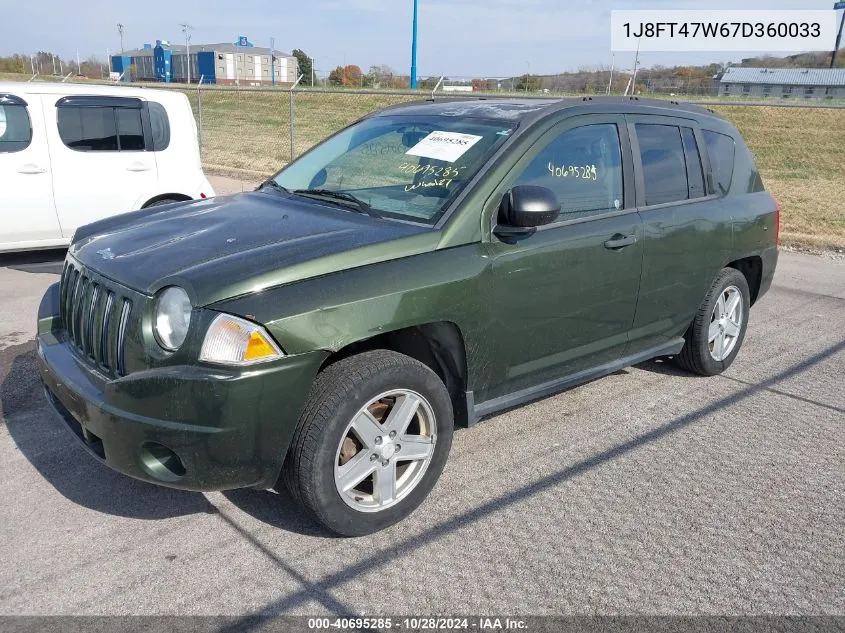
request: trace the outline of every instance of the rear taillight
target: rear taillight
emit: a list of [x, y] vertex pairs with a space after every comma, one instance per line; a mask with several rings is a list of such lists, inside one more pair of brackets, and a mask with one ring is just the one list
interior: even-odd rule
[[776, 218], [775, 216], [776, 224], [776, 245], [780, 245], [781, 221], [781, 206], [777, 199], [772, 196], [776, 206]]
[[206, 199], [207, 198], [206, 194], [201, 192], [200, 194], [200, 198], [202, 199]]

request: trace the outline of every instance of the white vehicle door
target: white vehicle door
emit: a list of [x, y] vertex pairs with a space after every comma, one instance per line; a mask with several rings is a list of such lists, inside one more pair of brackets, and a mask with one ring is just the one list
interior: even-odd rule
[[77, 227], [117, 214], [136, 209], [144, 202], [147, 193], [157, 188], [157, 168], [149, 130], [149, 117], [141, 99], [106, 96], [83, 96], [63, 97], [51, 103], [46, 95], [44, 105], [47, 118], [56, 122], [47, 128], [53, 167], [53, 185], [57, 212], [63, 236], [70, 237]]
[[0, 94], [0, 251], [18, 247], [36, 247], [52, 240], [60, 240], [61, 234], [53, 197], [50, 160], [40, 99], [29, 96], [25, 98], [12, 94]]

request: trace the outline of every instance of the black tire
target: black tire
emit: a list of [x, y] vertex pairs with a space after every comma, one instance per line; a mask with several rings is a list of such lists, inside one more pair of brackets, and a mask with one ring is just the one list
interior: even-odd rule
[[[724, 268], [718, 274], [685, 335], [685, 345], [675, 360], [679, 366], [689, 371], [705, 376], [712, 376], [722, 373], [732, 364], [740, 349], [746, 332], [750, 308], [750, 294], [746, 278], [741, 272], [733, 268]], [[722, 360], [717, 360], [711, 352], [709, 334], [715, 307], [721, 295], [731, 288], [739, 289], [741, 297], [742, 316], [737, 337], [732, 349]]]
[[[282, 480], [292, 495], [317, 521], [331, 531], [344, 536], [361, 536], [381, 530], [405, 518], [427, 497], [443, 470], [450, 450], [454, 427], [452, 406], [448, 391], [438, 376], [424, 364], [407, 356], [387, 350], [376, 350], [345, 358], [327, 367], [316, 378], [292, 441], [282, 472]], [[432, 455], [427, 467], [416, 485], [396, 504], [378, 511], [368, 512], [355, 509], [342, 498], [335, 482], [335, 468], [337, 453], [349, 424], [361, 408], [381, 394], [394, 389], [408, 389], [424, 397], [433, 413], [436, 438]]]
[[182, 201], [180, 200], [166, 198], [147, 204], [143, 207], [144, 209], [176, 203]]

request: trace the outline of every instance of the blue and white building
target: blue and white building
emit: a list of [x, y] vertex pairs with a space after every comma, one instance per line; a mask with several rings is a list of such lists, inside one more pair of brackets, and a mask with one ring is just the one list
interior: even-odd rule
[[298, 75], [296, 58], [289, 54], [277, 51], [272, 56], [269, 48], [255, 47], [244, 35], [234, 43], [227, 43], [191, 45], [189, 56], [185, 45], [171, 44], [164, 40], [157, 40], [155, 45], [146, 44], [140, 49], [126, 51], [122, 54], [111, 56], [112, 72], [124, 74], [124, 81], [157, 81], [186, 83], [189, 76], [192, 83], [197, 83], [201, 77], [204, 84], [250, 85], [268, 85], [274, 83], [294, 83]]

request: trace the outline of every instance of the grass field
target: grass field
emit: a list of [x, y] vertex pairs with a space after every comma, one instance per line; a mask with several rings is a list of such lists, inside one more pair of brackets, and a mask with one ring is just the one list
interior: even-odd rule
[[[734, 123], [742, 132], [755, 156], [767, 187], [782, 204], [782, 240], [787, 245], [845, 249], [845, 109], [734, 105], [738, 101], [726, 99], [724, 104], [710, 106]], [[256, 179], [271, 174], [289, 161], [291, 154], [290, 116], [290, 94], [285, 90], [217, 89], [204, 88], [200, 94], [196, 89], [185, 90], [197, 118], [201, 122], [203, 163], [208, 171]], [[371, 111], [416, 99], [421, 96], [402, 94], [359, 94], [340, 90], [331, 92], [303, 90], [294, 94], [294, 154], [298, 155], [326, 136]], [[13, 78], [0, 74], [0, 80]]]
[[[785, 244], [826, 248], [845, 248], [845, 110], [757, 106], [719, 105], [712, 108], [733, 122], [742, 132], [755, 156], [766, 186], [782, 204], [782, 239]], [[212, 171], [252, 177], [268, 175], [287, 162], [290, 155], [290, 103], [288, 93], [207, 90], [202, 93], [203, 130], [203, 162]], [[332, 132], [371, 111], [416, 98], [408, 95], [370, 95], [366, 94], [298, 92], [294, 100], [295, 151], [298, 155]], [[196, 108], [196, 90], [190, 96]]]

